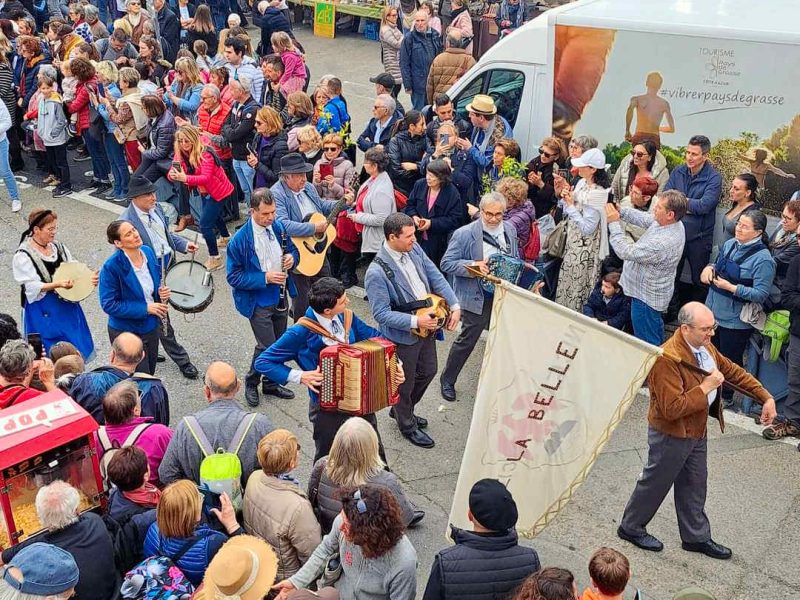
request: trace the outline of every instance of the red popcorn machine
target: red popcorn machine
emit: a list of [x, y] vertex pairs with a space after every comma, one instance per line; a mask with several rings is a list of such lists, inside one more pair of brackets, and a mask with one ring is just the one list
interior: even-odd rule
[[41, 487], [60, 479], [75, 487], [80, 495], [80, 512], [98, 508], [106, 509], [106, 503], [99, 466], [94, 432], [98, 429], [98, 425], [86, 411], [61, 391], [52, 391], [0, 411], [0, 508], [2, 515], [0, 526], [0, 549], [16, 544], [43, 530], [36, 513], [35, 504], [36, 494]]

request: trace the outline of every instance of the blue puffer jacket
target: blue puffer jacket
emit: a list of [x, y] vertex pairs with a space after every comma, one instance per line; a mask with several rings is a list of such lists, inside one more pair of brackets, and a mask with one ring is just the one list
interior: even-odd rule
[[404, 36], [400, 50], [400, 63], [403, 85], [406, 90], [425, 90], [429, 71], [434, 58], [442, 51], [442, 38], [438, 32], [430, 28], [424, 34], [413, 29]]
[[[706, 301], [706, 305], [713, 313], [717, 321], [721, 327], [732, 329], [750, 329], [752, 326], [742, 321], [739, 316], [742, 308], [745, 304], [750, 302], [760, 304], [764, 303], [769, 296], [776, 270], [776, 266], [768, 248], [764, 246], [757, 252], [742, 260], [753, 244], [740, 244], [734, 237], [723, 244], [720, 250], [720, 257], [727, 257], [739, 265], [740, 273], [740, 279], [752, 280], [752, 285], [738, 284], [732, 296], [721, 293], [714, 285], [710, 286]], [[760, 244], [760, 240], [752, 243]]]
[[[199, 525], [195, 530], [193, 536], [197, 540], [176, 564], [193, 585], [197, 586], [201, 583], [208, 565], [221, 547], [229, 539], [225, 534], [212, 530], [206, 525]], [[157, 523], [153, 523], [148, 530], [144, 545], [144, 556], [175, 556], [183, 547], [190, 538], [169, 538], [162, 536]]]
[[350, 116], [346, 105], [341, 96], [337, 95], [326, 103], [318, 120], [316, 127], [320, 134], [324, 136], [329, 133], [339, 133], [346, 125], [350, 123]]
[[35, 57], [30, 61], [25, 61], [21, 74], [20, 94], [24, 94], [22, 107], [23, 111], [27, 111], [31, 96], [38, 89], [37, 80], [38, 73], [41, 66], [51, 62], [46, 57], [40, 55]]

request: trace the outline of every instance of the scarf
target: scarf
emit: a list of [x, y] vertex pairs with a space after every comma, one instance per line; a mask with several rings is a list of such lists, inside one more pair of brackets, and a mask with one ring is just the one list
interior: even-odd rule
[[158, 504], [161, 497], [161, 490], [151, 483], [147, 482], [141, 487], [135, 490], [122, 492], [123, 497], [140, 506], [151, 508], [155, 508]]

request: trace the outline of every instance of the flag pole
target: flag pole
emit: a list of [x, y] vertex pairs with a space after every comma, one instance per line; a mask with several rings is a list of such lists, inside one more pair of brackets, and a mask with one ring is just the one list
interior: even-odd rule
[[[666, 352], [662, 355], [670, 359], [691, 371], [704, 376], [710, 376], [711, 373], [694, 364]], [[752, 394], [737, 385], [725, 380], [724, 380], [722, 384], [739, 393], [749, 397]]]

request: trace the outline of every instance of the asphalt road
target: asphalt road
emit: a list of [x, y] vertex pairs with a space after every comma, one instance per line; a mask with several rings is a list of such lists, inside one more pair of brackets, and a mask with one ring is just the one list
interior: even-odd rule
[[[647, 598], [667, 600], [681, 587], [692, 584], [702, 585], [724, 600], [789, 598], [800, 593], [800, 562], [796, 559], [800, 533], [800, 457], [793, 444], [765, 442], [743, 418], [735, 421], [722, 436], [714, 423], [710, 423], [708, 512], [716, 540], [733, 548], [733, 560], [722, 562], [681, 551], [671, 496], [667, 499], [649, 529], [666, 544], [661, 554], [645, 553], [618, 539], [615, 533], [623, 508], [646, 459], [646, 397], [640, 397], [633, 405], [580, 490], [550, 526], [529, 544], [538, 549], [543, 565], [565, 566], [575, 573], [581, 588], [588, 585], [587, 562], [593, 550], [605, 544], [621, 550], [630, 558], [633, 574], [631, 589], [639, 586]], [[466, 366], [457, 385], [459, 402], [444, 403], [433, 384], [418, 410], [430, 423], [429, 431], [437, 443], [435, 450], [418, 449], [405, 441], [385, 413], [378, 417], [390, 464], [412, 498], [427, 514], [421, 526], [408, 533], [419, 555], [418, 582], [421, 597], [435, 551], [444, 545], [448, 514], [470, 420], [483, 346], [482, 341]], [[40, 180], [32, 173], [21, 173], [23, 212], [13, 216], [5, 190], [0, 191], [0, 282], [0, 311], [18, 315], [19, 290], [11, 275], [11, 258], [24, 225], [23, 215], [38, 205], [58, 211], [59, 237], [79, 260], [96, 267], [112, 252], [103, 232], [120, 208], [84, 193], [53, 200], [49, 192], [27, 183]], [[249, 365], [254, 340], [244, 319], [236, 312], [222, 271], [215, 274], [216, 296], [209, 309], [193, 318], [173, 317], [177, 334], [201, 371], [213, 360], [229, 361], [243, 376]], [[373, 90], [367, 78], [381, 71], [378, 44], [350, 34], [330, 41], [312, 37], [307, 27], [297, 32], [308, 52], [313, 80], [326, 73], [339, 74], [357, 133], [369, 117]], [[295, 401], [263, 401], [259, 408], [278, 425], [299, 433], [304, 457], [298, 475], [307, 481], [313, 445], [304, 390], [298, 387]], [[174, 420], [203, 407], [201, 383], [184, 380], [174, 363], [159, 364], [158, 373], [169, 389]], [[83, 303], [100, 356], [91, 366], [102, 365], [109, 353], [105, 318], [94, 294]], [[372, 321], [359, 289], [353, 288], [351, 307], [362, 317]], [[90, 170], [91, 162], [75, 164], [75, 189], [84, 171]], [[454, 334], [438, 347], [441, 365]], [[520, 356], [528, 356], [532, 348], [520, 348]]]

